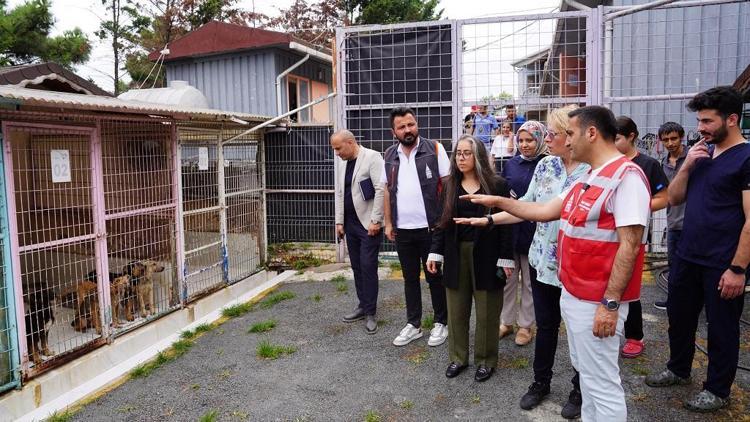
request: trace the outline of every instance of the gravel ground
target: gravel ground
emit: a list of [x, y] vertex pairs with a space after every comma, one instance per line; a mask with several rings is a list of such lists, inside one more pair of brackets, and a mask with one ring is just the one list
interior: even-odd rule
[[[131, 380], [87, 405], [72, 417], [77, 421], [143, 421], [248, 420], [300, 420], [390, 421], [413, 420], [562, 420], [558, 414], [569, 393], [571, 372], [565, 336], [561, 336], [551, 394], [541, 406], [530, 412], [520, 410], [518, 402], [532, 380], [533, 345], [518, 348], [509, 337], [500, 341], [500, 360], [496, 374], [486, 383], [476, 383], [473, 379], [473, 366], [453, 380], [443, 376], [448, 362], [446, 345], [434, 348], [426, 346], [426, 337], [401, 348], [392, 346], [391, 341], [406, 322], [402, 283], [395, 280], [381, 281], [378, 317], [381, 327], [376, 335], [366, 335], [362, 322], [347, 324], [340, 322], [342, 315], [354, 308], [356, 295], [352, 281], [338, 283], [348, 286], [348, 292], [339, 291], [337, 283], [317, 280], [282, 285], [276, 292], [293, 291], [295, 298], [281, 302], [269, 309], [259, 309], [230, 320], [198, 338], [188, 353], [156, 370], [147, 377]], [[663, 295], [654, 284], [644, 287], [643, 305], [647, 346], [643, 357], [622, 361], [621, 368], [628, 401], [629, 421], [704, 421], [710, 418], [686, 412], [681, 406], [681, 399], [700, 389], [707, 362], [700, 352], [696, 353], [693, 385], [669, 389], [650, 389], [643, 384], [644, 375], [663, 368], [667, 356], [666, 313], [653, 308], [652, 303]], [[713, 416], [711, 420], [750, 420], [750, 373], [740, 370], [733, 390], [731, 407]], [[272, 360], [258, 359], [255, 346], [262, 340], [296, 348], [297, 352]], [[265, 334], [251, 334], [247, 332], [251, 324], [270, 319], [277, 320], [276, 328]], [[750, 367], [750, 327], [743, 327], [741, 363]], [[430, 312], [428, 292], [423, 288], [425, 311]], [[746, 306], [745, 319], [750, 319], [750, 312]], [[205, 418], [214, 413], [215, 419]]]

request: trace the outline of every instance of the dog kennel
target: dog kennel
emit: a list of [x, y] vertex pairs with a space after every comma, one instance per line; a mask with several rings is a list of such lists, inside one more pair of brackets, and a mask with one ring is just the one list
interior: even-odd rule
[[262, 121], [262, 117], [124, 101], [106, 97], [86, 96], [0, 86], [1, 100], [14, 106], [1, 110], [8, 225], [0, 240], [9, 242], [11, 262], [0, 261], [0, 268], [9, 274], [10, 285], [0, 290], [0, 386], [19, 378], [13, 368], [18, 368], [24, 380], [63, 363], [215, 289], [260, 270], [264, 258], [263, 181], [259, 156], [260, 134], [251, 134], [228, 146], [220, 142]]

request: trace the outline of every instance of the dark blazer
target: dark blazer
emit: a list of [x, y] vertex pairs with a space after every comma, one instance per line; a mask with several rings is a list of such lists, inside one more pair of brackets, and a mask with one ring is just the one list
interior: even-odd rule
[[[506, 278], [503, 272], [498, 277], [497, 259], [513, 260], [512, 230], [509, 225], [493, 225], [493, 226], [477, 227], [477, 234], [473, 248], [474, 270], [476, 290], [494, 290], [504, 288]], [[456, 225], [451, 220], [445, 228], [436, 228], [433, 233], [432, 244], [430, 252], [444, 256], [443, 269], [443, 283], [447, 288], [458, 289], [459, 251], [459, 243], [457, 239]], [[490, 194], [499, 196], [510, 197], [509, 188], [504, 179], [500, 179]], [[493, 213], [498, 211], [493, 209]]]

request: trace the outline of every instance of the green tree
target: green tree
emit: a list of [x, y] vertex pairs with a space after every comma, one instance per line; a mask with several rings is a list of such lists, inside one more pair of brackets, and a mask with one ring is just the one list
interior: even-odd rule
[[139, 34], [150, 24], [150, 19], [138, 12], [140, 6], [135, 0], [101, 0], [108, 14], [108, 19], [101, 22], [100, 27], [96, 34], [100, 39], [110, 41], [112, 49], [114, 62], [113, 67], [114, 92], [117, 96], [123, 89], [124, 84], [121, 79], [120, 71], [124, 67], [126, 56], [138, 49]]
[[390, 24], [395, 23], [437, 20], [441, 18], [444, 9], [437, 10], [438, 0], [342, 0], [350, 21], [356, 24]]
[[77, 64], [85, 63], [89, 58], [91, 50], [90, 42], [84, 33], [77, 28], [65, 32], [61, 35], [52, 37], [49, 35], [54, 25], [54, 19], [50, 11], [50, 0], [30, 0], [8, 11], [6, 0], [0, 0], [0, 66], [26, 64], [44, 61], [54, 61], [65, 67], [70, 68]]

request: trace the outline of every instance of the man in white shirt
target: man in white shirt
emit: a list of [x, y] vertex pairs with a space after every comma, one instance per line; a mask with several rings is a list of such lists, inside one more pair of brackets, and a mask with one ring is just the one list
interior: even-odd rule
[[380, 181], [385, 185], [384, 194], [385, 233], [388, 239], [395, 242], [404, 277], [407, 323], [393, 342], [395, 346], [402, 346], [422, 337], [422, 309], [420, 279], [420, 267], [424, 269], [425, 277], [430, 289], [434, 315], [434, 325], [427, 345], [436, 346], [444, 343], [448, 336], [446, 295], [441, 275], [426, 271], [426, 264], [432, 240], [432, 231], [438, 222], [441, 210], [440, 197], [443, 178], [449, 175], [450, 163], [446, 151], [440, 143], [420, 137], [415, 115], [412, 109], [400, 107], [391, 112], [390, 119], [393, 135], [399, 141], [384, 152], [384, 171]]
[[627, 415], [624, 393], [620, 380], [618, 360], [620, 343], [629, 302], [639, 298], [646, 229], [650, 212], [650, 192], [643, 172], [617, 150], [614, 143], [615, 119], [610, 110], [599, 106], [588, 106], [571, 111], [567, 140], [572, 150], [572, 158], [591, 165], [592, 171], [558, 197], [546, 203], [516, 201], [499, 197], [468, 195], [466, 199], [489, 206], [498, 207], [520, 218], [532, 221], [550, 221], [560, 218], [559, 273], [563, 286], [561, 309], [566, 326], [572, 364], [580, 372], [583, 401], [581, 412], [582, 421], [626, 421]]

